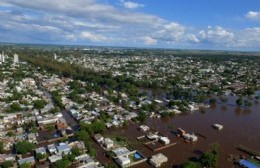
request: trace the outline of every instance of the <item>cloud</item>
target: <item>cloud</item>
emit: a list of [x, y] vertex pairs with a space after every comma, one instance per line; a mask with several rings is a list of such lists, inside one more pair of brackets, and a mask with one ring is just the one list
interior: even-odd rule
[[[237, 49], [244, 48], [260, 48], [260, 27], [253, 27], [239, 30], [218, 26], [211, 26], [199, 29], [195, 27], [187, 26], [172, 20], [167, 20], [158, 16], [126, 9], [135, 9], [143, 6], [143, 4], [134, 3], [132, 0], [119, 0], [125, 8], [111, 5], [98, 0], [36, 0], [32, 1], [16, 0], [2, 0], [0, 3], [6, 6], [0, 10], [0, 40], [10, 42], [50, 43], [55, 43], [60, 44], [64, 43], [69, 44], [96, 44], [98, 45], [105, 44], [121, 46], [144, 46], [151, 45], [163, 47], [182, 48], [194, 46], [200, 48], [222, 48], [220, 49], [233, 48]], [[255, 20], [259, 20], [259, 12], [251, 11], [245, 15], [248, 19]], [[128, 4], [126, 7], [123, 3]]]
[[238, 35], [236, 39], [236, 43], [234, 43], [235, 48], [236, 47], [253, 48], [259, 49], [260, 47], [260, 27], [254, 27], [252, 28], [247, 28], [242, 31], [238, 32], [239, 35]]
[[260, 11], [250, 11], [246, 13], [245, 16], [247, 18], [250, 20], [255, 21], [260, 21]]
[[11, 0], [13, 1], [6, 0], [2, 0], [18, 7], [49, 13], [54, 15], [58, 15], [58, 14], [67, 16], [79, 19], [101, 21], [104, 23], [113, 23], [117, 24], [118, 23], [147, 24], [152, 24], [152, 23], [156, 24], [165, 20], [161, 18], [156, 16], [147, 14], [137, 13], [121, 10], [116, 9], [114, 6], [107, 4], [100, 3], [95, 0], [63, 0], [62, 2], [59, 0], [35, 0], [30, 2], [21, 0]]
[[260, 46], [260, 27], [253, 27], [235, 31], [234, 29], [231, 33], [231, 31], [224, 28], [220, 26], [213, 27], [209, 26], [207, 30], [202, 30], [198, 32], [195, 36], [200, 42], [199, 42], [201, 46], [206, 45], [214, 45], [211, 47], [225, 48], [240, 49], [238, 50], [245, 49], [249, 49], [259, 50]]
[[145, 45], [156, 45], [157, 44], [157, 40], [149, 36], [145, 36], [147, 37], [143, 37], [143, 41]]
[[180, 24], [175, 22], [173, 22], [163, 25], [161, 29], [154, 33], [154, 37], [161, 40], [171, 42], [177, 42], [182, 40], [185, 34], [185, 26], [184, 26]]
[[[121, 44], [122, 41], [129, 41], [128, 45], [130, 45], [130, 39], [134, 44], [137, 39], [144, 41], [139, 37], [143, 37], [148, 31], [151, 32], [157, 31], [159, 27], [167, 23], [167, 21], [157, 16], [118, 9], [113, 6], [107, 4], [103, 4], [94, 0], [73, 0], [75, 1], [65, 0], [61, 3], [60, 0], [35, 0], [31, 2], [20, 0], [11, 0], [13, 1], [3, 0], [7, 4], [11, 6], [9, 10], [13, 12], [3, 12], [2, 17], [0, 9], [0, 23], [6, 27], [8, 27], [9, 23], [16, 23], [16, 25], [22, 24], [28, 27], [32, 25], [46, 26], [50, 26], [59, 30], [56, 34], [52, 32], [49, 34], [45, 34], [44, 39], [48, 38], [51, 40], [57, 39], [57, 42], [62, 42], [66, 40], [70, 40], [75, 42], [84, 43], [84, 40], [90, 42], [102, 42], [110, 40], [114, 44]], [[30, 42], [41, 40], [42, 36], [40, 31], [36, 30], [32, 30], [35, 37], [27, 36], [32, 38]], [[27, 32], [26, 27], [14, 33], [18, 36], [24, 36]], [[15, 12], [20, 12], [20, 14], [16, 14]], [[10, 30], [10, 36], [13, 34]], [[106, 37], [114, 37], [112, 38], [104, 38]], [[29, 11], [29, 15], [26, 11]], [[23, 30], [26, 33], [22, 33]], [[81, 35], [83, 35], [84, 39]]]
[[101, 42], [104, 41], [102, 42], [109, 40], [107, 38], [101, 35], [90, 32], [85, 31], [81, 33], [81, 37], [86, 40], [89, 40], [95, 42]]
[[123, 5], [125, 8], [130, 9], [135, 9], [140, 8], [145, 6], [142, 4], [136, 3], [131, 1], [127, 1], [121, 0], [120, 1]]
[[232, 32], [225, 29], [220, 26], [216, 26], [214, 27], [208, 26], [208, 29], [206, 30], [201, 30], [196, 38], [197, 38], [201, 41], [217, 44], [229, 43], [233, 42], [234, 36], [236, 36]]
[[200, 40], [195, 36], [197, 35], [192, 34], [188, 34], [187, 37], [189, 41], [196, 43], [200, 43]]

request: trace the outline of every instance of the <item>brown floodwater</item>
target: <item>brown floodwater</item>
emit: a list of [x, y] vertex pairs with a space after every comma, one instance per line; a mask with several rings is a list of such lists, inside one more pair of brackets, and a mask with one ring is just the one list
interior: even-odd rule
[[[237, 107], [235, 104], [235, 97], [230, 96], [228, 103], [221, 103], [219, 100], [216, 106], [206, 109], [206, 113], [195, 112], [177, 116], [171, 118], [157, 119], [153, 118], [147, 120], [146, 124], [152, 128], [157, 130], [164, 135], [168, 136], [172, 142], [177, 142], [177, 145], [155, 152], [149, 149], [136, 139], [138, 137], [145, 134], [137, 129], [139, 125], [134, 124], [106, 132], [105, 136], [124, 136], [130, 144], [136, 149], [138, 150], [148, 158], [157, 153], [162, 153], [168, 157], [168, 162], [161, 167], [176, 167], [189, 160], [198, 158], [202, 153], [211, 149], [211, 144], [216, 143], [221, 144], [219, 149], [220, 155], [218, 165], [219, 168], [226, 168], [233, 167], [233, 162], [228, 159], [228, 157], [231, 153], [234, 157], [240, 155], [249, 156], [244, 153], [236, 149], [236, 145], [240, 144], [246, 146], [260, 152], [260, 105], [253, 102], [253, 106], [249, 108], [241, 107]], [[174, 133], [179, 126], [190, 133], [197, 133], [204, 136], [199, 136], [197, 142], [193, 144], [186, 144], [183, 140], [176, 137]], [[221, 124], [225, 127], [220, 131], [213, 129], [212, 125], [216, 123]], [[147, 162], [134, 167], [151, 167]]]

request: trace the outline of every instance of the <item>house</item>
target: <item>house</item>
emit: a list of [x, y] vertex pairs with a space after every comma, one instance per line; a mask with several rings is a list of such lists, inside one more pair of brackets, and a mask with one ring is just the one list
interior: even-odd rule
[[51, 154], [53, 154], [57, 152], [57, 150], [54, 144], [51, 144], [47, 146], [48, 152]]
[[108, 148], [109, 149], [113, 148], [114, 147], [113, 140], [112, 140], [109, 138], [105, 138], [103, 143], [104, 147]]
[[47, 116], [49, 117], [42, 118], [38, 117], [40, 118], [37, 118], [37, 122], [39, 126], [41, 126], [51, 124], [55, 124], [59, 119], [59, 117], [53, 116]]
[[117, 155], [115, 156], [126, 155], [130, 153], [130, 151], [125, 147], [121, 147], [114, 149], [111, 151], [115, 154]]
[[41, 147], [36, 149], [35, 148], [35, 153], [38, 154], [42, 154], [42, 155], [46, 154], [46, 148], [45, 147]]
[[83, 151], [87, 150], [86, 149], [85, 145], [83, 141], [72, 141], [74, 142], [70, 142], [68, 145], [72, 148], [77, 148]]
[[130, 164], [131, 160], [126, 156], [119, 156], [114, 160], [122, 167], [128, 164]]
[[195, 142], [199, 139], [198, 138], [196, 135], [187, 133], [183, 135], [183, 138], [191, 142]]
[[187, 133], [186, 132], [186, 131], [181, 128], [178, 128], [177, 130], [177, 134], [181, 136], [182, 136]]
[[133, 112], [130, 112], [126, 115], [125, 116], [126, 120], [130, 120], [135, 118], [138, 117], [137, 113]]
[[20, 141], [24, 141], [25, 139], [24, 135], [17, 135], [16, 137], [16, 141], [19, 142]]
[[59, 146], [57, 146], [58, 153], [61, 155], [66, 155], [70, 153], [71, 151], [70, 152], [71, 148], [67, 145], [69, 144], [64, 143], [60, 143]]
[[112, 122], [112, 126], [113, 124], [116, 128], [117, 127], [120, 125], [120, 122], [116, 120], [113, 120]]
[[77, 110], [72, 109], [71, 108], [70, 113], [74, 119], [78, 121], [79, 120], [83, 117], [82, 116]]
[[105, 126], [106, 124], [106, 128], [110, 128], [114, 125], [111, 123], [106, 123]]
[[163, 101], [161, 100], [156, 99], [156, 100], [153, 101], [157, 103], [159, 104], [163, 104]]
[[49, 157], [48, 158], [49, 162], [52, 163], [56, 162], [57, 161], [62, 159], [63, 158], [59, 155], [53, 155]]
[[148, 126], [144, 125], [141, 125], [140, 124], [139, 129], [144, 132], [149, 130], [150, 128]]
[[1, 139], [2, 143], [3, 141], [4, 146], [4, 150], [11, 150], [13, 146], [13, 144], [17, 142], [16, 137], [4, 137], [2, 138]]
[[37, 141], [36, 134], [35, 133], [32, 133], [28, 134], [28, 141], [32, 143], [36, 143]]
[[89, 163], [85, 163], [77, 167], [78, 168], [104, 168], [104, 166], [100, 166], [102, 165], [98, 162], [91, 162]]
[[239, 165], [244, 168], [258, 168], [258, 166], [257, 166], [253, 163], [247, 160], [243, 159], [239, 161]]
[[159, 153], [157, 154], [152, 156], [149, 161], [150, 164], [155, 167], [159, 167], [163, 164], [161, 163], [164, 163], [168, 161], [168, 158], [161, 153]]
[[80, 162], [89, 163], [93, 162], [94, 164], [94, 160], [87, 154], [82, 154], [82, 155], [75, 157], [75, 160]]
[[159, 138], [159, 135], [158, 137], [157, 132], [154, 133], [150, 132], [146, 134], [146, 137], [151, 140], [155, 140]]
[[218, 124], [214, 124], [212, 127], [218, 130], [222, 130], [223, 129], [223, 125]]
[[17, 134], [23, 134], [24, 130], [22, 127], [20, 127], [16, 129]]
[[99, 134], [95, 134], [94, 136], [94, 140], [100, 144], [103, 143], [104, 139], [104, 137], [103, 136]]
[[168, 137], [161, 137], [160, 136], [159, 141], [166, 145], [170, 144], [170, 141]]
[[9, 154], [0, 154], [0, 163], [7, 161], [15, 161], [16, 159], [15, 155]]
[[33, 156], [30, 157], [21, 159], [18, 160], [19, 167], [20, 166], [25, 163], [30, 163], [28, 164], [34, 165], [35, 164], [35, 160]]

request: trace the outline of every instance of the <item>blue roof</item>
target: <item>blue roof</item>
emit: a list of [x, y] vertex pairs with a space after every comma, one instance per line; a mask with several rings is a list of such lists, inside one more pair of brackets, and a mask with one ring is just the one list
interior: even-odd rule
[[245, 167], [248, 168], [259, 168], [259, 167], [250, 162], [246, 160], [243, 159], [239, 161], [240, 165]]
[[33, 156], [30, 157], [26, 158], [25, 158], [18, 160], [19, 165], [21, 165], [25, 163], [35, 162], [35, 160]]
[[70, 147], [66, 144], [62, 144], [58, 146], [57, 145], [57, 149], [60, 151], [63, 151], [70, 150]]

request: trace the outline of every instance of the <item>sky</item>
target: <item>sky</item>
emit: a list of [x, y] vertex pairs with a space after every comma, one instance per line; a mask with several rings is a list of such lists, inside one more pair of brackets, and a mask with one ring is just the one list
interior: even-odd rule
[[129, 47], [164, 48], [181, 49], [198, 49], [221, 50], [229, 50], [260, 51], [260, 0], [29, 0], [0, 0], [0, 42], [25, 43], [50, 44], [114, 46]]

